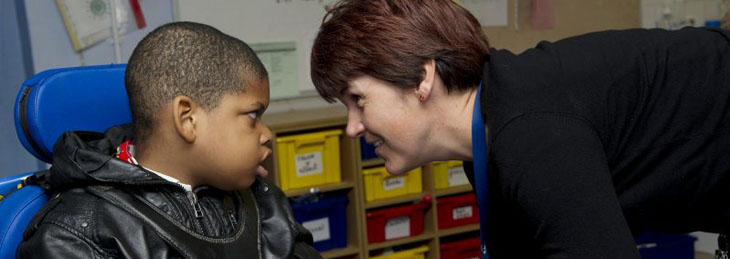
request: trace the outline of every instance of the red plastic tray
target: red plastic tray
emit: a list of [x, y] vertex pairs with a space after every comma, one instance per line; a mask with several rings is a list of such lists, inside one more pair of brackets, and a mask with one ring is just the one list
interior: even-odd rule
[[369, 211], [366, 213], [367, 223], [368, 243], [380, 243], [389, 240], [414, 236], [423, 233], [424, 223], [424, 217], [426, 209], [430, 206], [429, 202], [424, 201], [419, 203], [391, 208]]
[[472, 193], [454, 196], [437, 199], [438, 224], [439, 229], [443, 229], [472, 224], [479, 223], [478, 207], [476, 201], [475, 195]]
[[449, 243], [441, 244], [440, 246], [441, 258], [460, 259], [481, 258], [480, 251], [480, 240], [478, 237], [476, 238], [467, 239]]

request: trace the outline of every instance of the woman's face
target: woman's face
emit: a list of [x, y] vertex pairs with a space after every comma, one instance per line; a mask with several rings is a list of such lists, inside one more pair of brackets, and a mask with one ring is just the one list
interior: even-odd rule
[[368, 76], [360, 76], [351, 81], [348, 88], [344, 90], [339, 99], [346, 105], [348, 112], [347, 134], [351, 137], [364, 136], [367, 142], [374, 145], [376, 153], [385, 160], [385, 167], [392, 174], [401, 174], [419, 166], [424, 162], [422, 158], [428, 129], [424, 127], [419, 103], [414, 90], [404, 90], [384, 81]]

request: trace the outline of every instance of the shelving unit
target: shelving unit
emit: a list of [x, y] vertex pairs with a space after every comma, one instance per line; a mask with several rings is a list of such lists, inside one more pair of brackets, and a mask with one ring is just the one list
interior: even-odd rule
[[[286, 190], [285, 194], [291, 198], [315, 192], [326, 193], [334, 192], [345, 193], [349, 200], [346, 209], [348, 246], [344, 248], [327, 251], [322, 254], [324, 258], [344, 258], [363, 259], [368, 258], [370, 252], [399, 245], [426, 245], [430, 248], [425, 258], [432, 259], [440, 258], [439, 246], [441, 238], [465, 233], [476, 232], [479, 228], [478, 224], [439, 230], [436, 203], [436, 199], [440, 197], [468, 192], [472, 190], [470, 185], [457, 186], [437, 191], [434, 186], [434, 179], [431, 165], [422, 167], [422, 192], [419, 193], [365, 203], [363, 181], [360, 171], [364, 169], [384, 165], [384, 160], [378, 158], [361, 161], [360, 141], [343, 135], [340, 137], [341, 183], [327, 184], [312, 187]], [[425, 195], [430, 195], [432, 200], [426, 211], [424, 219], [424, 230], [422, 234], [416, 236], [386, 241], [381, 243], [369, 244], [367, 239], [366, 216], [367, 211], [383, 207], [408, 203], [422, 199]], [[266, 114], [263, 118], [264, 123], [272, 130], [275, 138], [289, 135], [333, 129], [345, 129], [347, 120], [345, 107], [335, 107], [322, 109], [302, 110], [273, 114]], [[274, 154], [265, 161], [265, 166], [270, 172], [270, 180], [276, 184], [278, 176], [278, 169], [275, 160], [276, 149]]]

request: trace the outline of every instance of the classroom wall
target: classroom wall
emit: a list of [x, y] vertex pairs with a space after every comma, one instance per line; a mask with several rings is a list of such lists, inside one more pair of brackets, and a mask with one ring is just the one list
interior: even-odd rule
[[[567, 37], [594, 31], [612, 29], [623, 29], [640, 27], [640, 5], [639, 0], [553, 0], [554, 27], [550, 29], [535, 29], [531, 24], [531, 16], [532, 0], [510, 0], [508, 10], [508, 26], [498, 27], [484, 27], [485, 32], [492, 46], [496, 48], [503, 48], [518, 53], [536, 45], [541, 40], [554, 41]], [[515, 15], [515, 4], [517, 4], [519, 12]], [[516, 28], [514, 22], [518, 21]]]
[[0, 147], [0, 177], [8, 176], [19, 173], [31, 171], [38, 168], [38, 161], [25, 151], [16, 137], [13, 112], [15, 98], [20, 85], [32, 72], [32, 65], [29, 52], [27, 35], [22, 34], [27, 28], [24, 15], [24, 5], [22, 0], [0, 1], [0, 126], [0, 139], [2, 143]]

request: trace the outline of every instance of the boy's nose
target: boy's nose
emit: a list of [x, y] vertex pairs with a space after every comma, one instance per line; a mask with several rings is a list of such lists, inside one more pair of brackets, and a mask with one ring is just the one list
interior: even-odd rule
[[260, 123], [263, 128], [260, 140], [260, 144], [266, 146], [270, 146], [271, 139], [273, 139], [273, 134], [267, 126], [262, 123]]
[[365, 128], [362, 122], [360, 115], [353, 112], [349, 112], [348, 115], [348, 120], [346, 130], [347, 135], [353, 138], [361, 136], [364, 132]]

